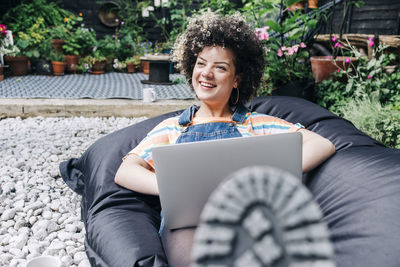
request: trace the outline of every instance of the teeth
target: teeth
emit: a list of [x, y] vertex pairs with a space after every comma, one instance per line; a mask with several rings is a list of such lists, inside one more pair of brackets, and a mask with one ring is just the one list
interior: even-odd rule
[[215, 87], [215, 85], [208, 83], [204, 82], [200, 82], [200, 83], [202, 86], [211, 87]]

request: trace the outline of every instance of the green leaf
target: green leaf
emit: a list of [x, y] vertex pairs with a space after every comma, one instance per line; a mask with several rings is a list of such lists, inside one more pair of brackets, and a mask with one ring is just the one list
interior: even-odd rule
[[377, 62], [375, 58], [374, 58], [370, 60], [367, 65], [367, 69], [369, 69], [373, 68], [376, 64], [376, 62]]
[[310, 20], [306, 22], [307, 27], [312, 28], [310, 29], [315, 29], [318, 22], [318, 20], [314, 19]]
[[351, 90], [353, 86], [354, 81], [353, 79], [349, 79], [345, 89], [346, 94], [347, 93], [351, 92]]
[[265, 23], [265, 25], [270, 27], [270, 29], [278, 33], [281, 31], [281, 27], [280, 27], [279, 23], [276, 22], [271, 20], [267, 20]]

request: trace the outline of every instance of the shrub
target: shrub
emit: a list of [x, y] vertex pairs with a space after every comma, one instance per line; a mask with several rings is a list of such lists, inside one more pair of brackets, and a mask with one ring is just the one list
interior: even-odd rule
[[395, 105], [382, 105], [377, 99], [373, 100], [366, 98], [362, 100], [350, 100], [347, 105], [343, 106], [341, 110], [343, 117], [349, 120], [360, 130], [389, 147], [396, 148], [400, 148], [400, 102]]

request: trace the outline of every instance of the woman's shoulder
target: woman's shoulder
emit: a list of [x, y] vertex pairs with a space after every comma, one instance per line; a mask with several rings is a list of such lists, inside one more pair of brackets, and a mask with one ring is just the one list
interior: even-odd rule
[[154, 128], [152, 131], [153, 132], [158, 131], [156, 132], [163, 131], [167, 131], [177, 129], [175, 130], [180, 130], [181, 128], [181, 126], [179, 124], [179, 116], [174, 116], [176, 117], [171, 117], [166, 119], [162, 121], [156, 126]]
[[292, 124], [285, 120], [278, 117], [277, 117], [263, 113], [254, 112], [250, 112], [246, 114], [246, 118], [245, 123], [246, 125], [246, 123], [254, 125], [283, 125]]
[[246, 115], [246, 120], [263, 120], [272, 121], [279, 118], [263, 113], [255, 112], [248, 112]]

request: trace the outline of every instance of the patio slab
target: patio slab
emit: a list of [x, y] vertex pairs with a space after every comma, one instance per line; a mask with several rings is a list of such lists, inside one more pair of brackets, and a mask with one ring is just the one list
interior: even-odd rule
[[[38, 116], [49, 117], [60, 116], [64, 117], [75, 116], [93, 117], [97, 116], [106, 117], [114, 116], [119, 117], [152, 117], [176, 110], [184, 109], [193, 104], [198, 103], [195, 99], [193, 91], [186, 84], [182, 75], [176, 74], [170, 74], [171, 80], [179, 81], [171, 85], [144, 85], [140, 81], [144, 79], [148, 79], [148, 75], [137, 73], [132, 74], [111, 72], [103, 75], [79, 75], [71, 74], [60, 77], [37, 75], [30, 75], [19, 77], [10, 77], [0, 82], [0, 117], [25, 117]], [[157, 96], [157, 101], [150, 103], [143, 103], [141, 90], [146, 87], [151, 87], [155, 89]]]
[[52, 117], [69, 117], [73, 116], [94, 117], [148, 117], [148, 118], [160, 115], [169, 112], [187, 108], [193, 104], [198, 104], [198, 101], [192, 100], [160, 100], [150, 103], [145, 103], [141, 100], [113, 99], [31, 99], [3, 99], [0, 99], [0, 117], [31, 117], [35, 116]]

